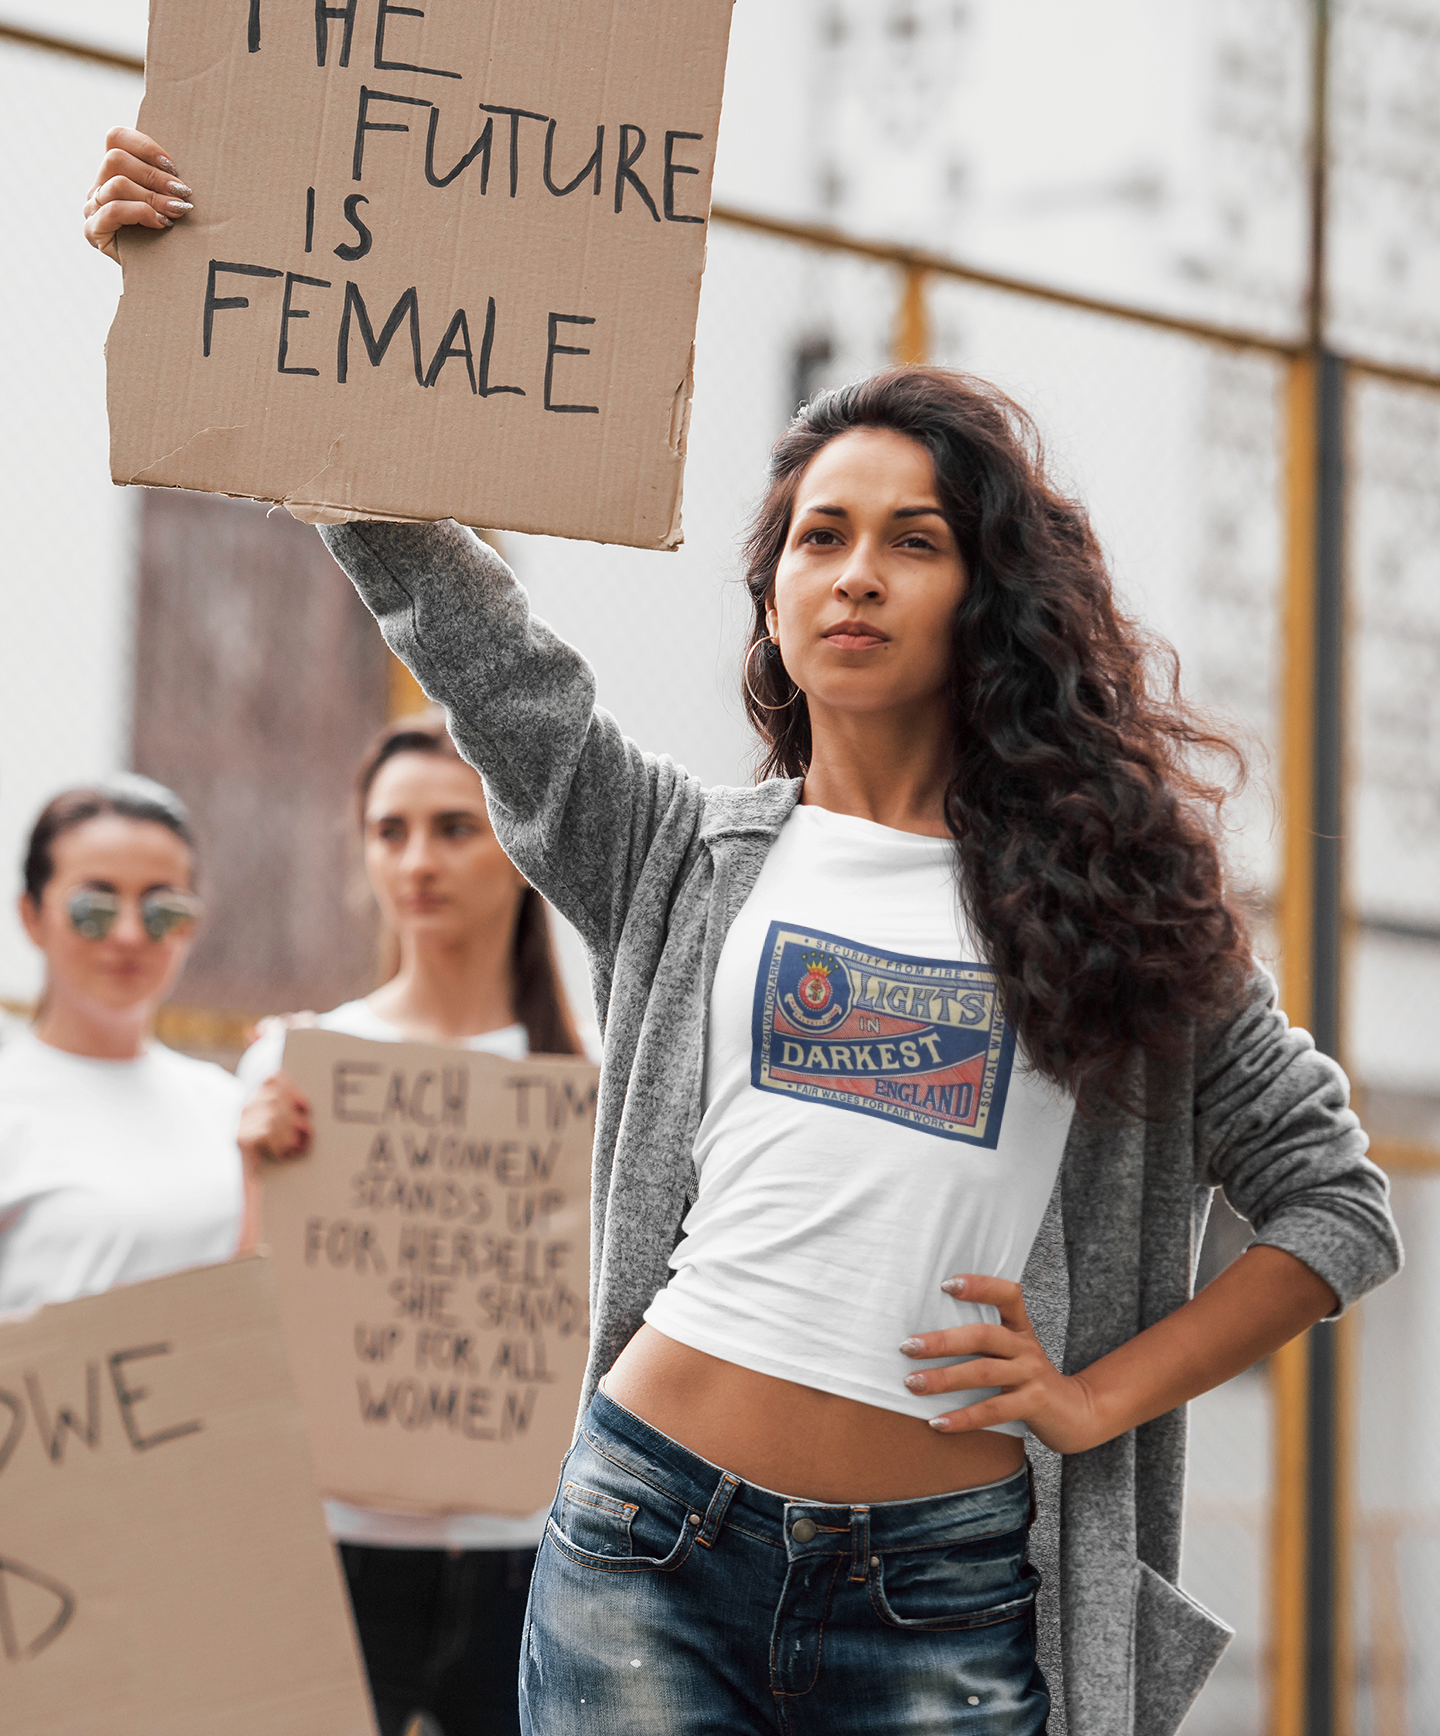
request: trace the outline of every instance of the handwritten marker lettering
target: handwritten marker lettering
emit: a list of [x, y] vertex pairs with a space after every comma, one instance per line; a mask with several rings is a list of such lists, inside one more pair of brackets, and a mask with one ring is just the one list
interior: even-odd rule
[[[587, 1063], [555, 1058], [521, 1062], [412, 1045], [369, 1043], [322, 1031], [298, 1030], [289, 1035], [284, 1065], [317, 1107], [313, 1156], [266, 1176], [264, 1222], [277, 1265], [282, 1314], [326, 1492], [342, 1499], [392, 1500], [409, 1509], [533, 1511], [547, 1501], [572, 1425], [588, 1340], [588, 1173], [597, 1091], [597, 1071]], [[528, 1492], [497, 1507], [493, 1480]]]

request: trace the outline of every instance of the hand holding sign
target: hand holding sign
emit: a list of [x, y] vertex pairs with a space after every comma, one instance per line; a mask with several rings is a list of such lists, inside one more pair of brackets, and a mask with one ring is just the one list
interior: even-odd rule
[[[437, 518], [657, 547], [676, 546], [695, 323], [730, 0], [616, 0], [581, 8], [562, 0], [431, 0], [426, 9], [370, 0], [312, 8], [255, 1], [197, 8], [183, 0], [153, 0], [143, 134], [117, 135], [87, 207], [87, 234], [102, 247], [119, 228], [128, 284], [108, 347], [114, 480], [242, 494], [285, 502], [304, 516]], [[154, 233], [187, 218], [159, 253]]]
[[106, 154], [84, 205], [85, 235], [92, 245], [119, 261], [115, 238], [119, 230], [129, 225], [164, 230], [192, 210], [191, 189], [177, 178], [176, 167], [157, 142], [131, 128], [114, 127], [106, 137]]

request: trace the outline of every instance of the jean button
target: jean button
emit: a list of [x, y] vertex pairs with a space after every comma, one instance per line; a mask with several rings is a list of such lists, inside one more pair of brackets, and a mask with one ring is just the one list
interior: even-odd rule
[[803, 1516], [795, 1522], [791, 1530], [792, 1539], [798, 1544], [807, 1544], [813, 1540], [817, 1533], [817, 1527], [812, 1519]]

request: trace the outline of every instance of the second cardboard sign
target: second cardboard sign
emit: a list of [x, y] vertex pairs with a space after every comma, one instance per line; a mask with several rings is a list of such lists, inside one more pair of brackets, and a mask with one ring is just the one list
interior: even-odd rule
[[10, 1736], [371, 1736], [374, 1729], [335, 1555], [327, 1540], [280, 1333], [270, 1263], [251, 1258], [121, 1287], [0, 1324], [0, 1727]]
[[589, 1177], [598, 1073], [590, 1063], [563, 1057], [513, 1061], [469, 1051], [367, 1041], [307, 1028], [288, 1035], [283, 1067], [313, 1104], [314, 1154], [267, 1171], [263, 1231], [273, 1257], [287, 1342], [323, 1493], [351, 1503], [398, 1512], [528, 1514], [548, 1505], [572, 1434], [588, 1344]]

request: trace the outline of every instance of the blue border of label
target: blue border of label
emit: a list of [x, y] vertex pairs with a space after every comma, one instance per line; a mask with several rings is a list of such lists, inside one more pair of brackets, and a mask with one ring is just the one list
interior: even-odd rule
[[[829, 932], [788, 922], [774, 921], [769, 925], [758, 968], [752, 1007], [751, 1085], [762, 1092], [817, 1102], [853, 1113], [891, 1120], [916, 1131], [993, 1151], [997, 1146], [1012, 1072], [1015, 1046], [1014, 1033], [1000, 1007], [996, 974], [986, 965], [960, 960], [927, 958], [883, 952]], [[992, 997], [992, 1013], [988, 1029], [980, 1131], [970, 1132], [940, 1123], [933, 1112], [917, 1111], [906, 1103], [874, 1098], [792, 1081], [776, 1082], [771, 1076], [771, 1052], [780, 965], [786, 943], [819, 949], [861, 969], [910, 979], [912, 983], [942, 985], [953, 992], [979, 989]]]

